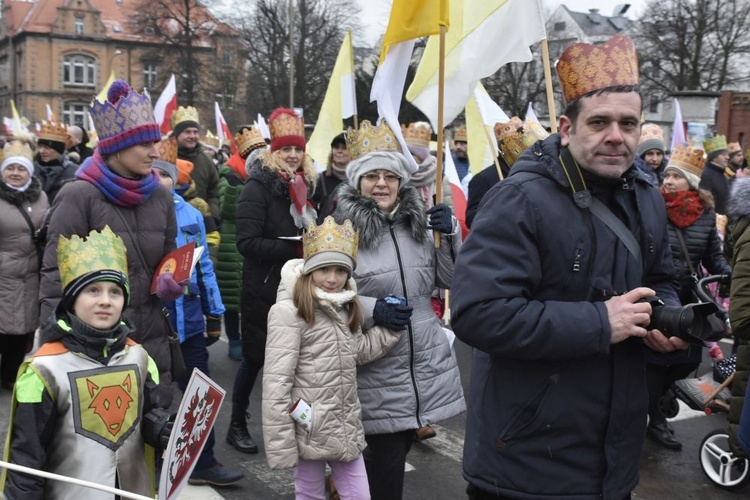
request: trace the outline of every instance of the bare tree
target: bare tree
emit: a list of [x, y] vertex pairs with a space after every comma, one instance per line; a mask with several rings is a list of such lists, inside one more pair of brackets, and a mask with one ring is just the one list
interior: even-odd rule
[[[337, 55], [347, 29], [355, 28], [359, 10], [353, 0], [294, 0], [293, 45], [294, 69], [294, 106], [303, 107], [307, 116], [317, 117]], [[252, 117], [258, 112], [265, 114], [276, 107], [289, 105], [290, 45], [289, 0], [258, 0], [247, 14], [239, 14], [235, 22], [249, 47], [248, 56], [249, 68], [247, 114]], [[242, 13], [247, 11], [246, 2], [237, 2], [235, 12]]]
[[650, 0], [641, 17], [635, 24], [634, 38], [638, 49], [641, 68], [641, 81], [644, 88], [654, 94], [662, 96], [674, 91], [683, 90], [718, 91], [726, 87], [736, 85], [748, 79], [748, 70], [736, 61], [750, 54], [750, 2], [746, 0]]
[[516, 116], [524, 118], [528, 103], [538, 101], [545, 93], [545, 82], [541, 60], [533, 60], [527, 63], [510, 63], [503, 66], [493, 75], [484, 80], [483, 84], [488, 93], [509, 116]]

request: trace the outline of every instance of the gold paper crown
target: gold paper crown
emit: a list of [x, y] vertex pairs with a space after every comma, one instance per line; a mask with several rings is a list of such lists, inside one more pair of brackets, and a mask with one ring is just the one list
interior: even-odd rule
[[453, 140], [454, 142], [456, 141], [467, 142], [467, 131], [466, 127], [462, 126], [457, 128], [454, 132]]
[[663, 129], [659, 126], [655, 124], [651, 123], [647, 123], [642, 126], [640, 135], [639, 144], [645, 143], [643, 142], [654, 139], [664, 142], [664, 134]]
[[74, 234], [70, 239], [60, 235], [57, 250], [57, 259], [61, 282], [63, 291], [74, 280], [92, 271], [111, 270], [120, 272], [127, 276], [127, 251], [122, 239], [111, 230], [108, 225], [100, 232], [92, 230], [85, 239]]
[[305, 137], [304, 128], [304, 119], [295, 114], [295, 116], [285, 113], [279, 113], [269, 118], [269, 127], [272, 140], [287, 136], [298, 136]]
[[64, 124], [57, 124], [53, 122], [42, 121], [41, 124], [40, 129], [37, 135], [38, 139], [46, 140], [56, 142], [64, 143], [68, 146], [67, 126]]
[[178, 146], [176, 138], [170, 137], [165, 139], [155, 144], [160, 155], [160, 159], [164, 161], [172, 164], [176, 164], [176, 162], [178, 151]]
[[21, 141], [14, 140], [7, 142], [0, 153], [0, 164], [7, 158], [18, 157], [24, 157], [32, 163], [34, 154], [29, 145]]
[[412, 123], [407, 126], [403, 124], [401, 126], [402, 130], [402, 134], [407, 145], [411, 145], [421, 147], [425, 147], [429, 148], [429, 145], [431, 137], [431, 127], [425, 122], [418, 122]]
[[306, 232], [302, 236], [303, 248], [303, 257], [306, 260], [315, 255], [325, 252], [337, 252], [346, 255], [356, 262], [357, 252], [359, 241], [359, 232], [354, 229], [350, 220], [346, 219], [342, 225], [337, 224], [332, 216], [327, 216], [321, 225], [316, 225], [315, 221], [311, 221]]
[[171, 114], [171, 125], [173, 129], [180, 123], [186, 121], [192, 121], [198, 123], [200, 123], [199, 115], [197, 109], [191, 106], [183, 107], [181, 106]]
[[530, 147], [539, 140], [543, 140], [550, 135], [544, 130], [538, 122], [532, 121], [525, 124], [517, 117], [513, 116], [509, 122], [495, 124], [494, 130], [500, 149], [502, 155], [509, 167], [513, 165], [525, 150]]
[[715, 137], [708, 139], [704, 140], [703, 146], [707, 155], [719, 150], [727, 150], [728, 147], [725, 135], [716, 135]]
[[352, 161], [357, 158], [366, 154], [374, 152], [401, 152], [400, 147], [392, 131], [385, 121], [379, 126], [373, 126], [367, 119], [361, 122], [358, 131], [349, 126], [346, 132], [346, 139], [347, 149]]
[[740, 146], [739, 142], [730, 142], [732, 143], [728, 143], [727, 148], [728, 148], [728, 152], [730, 155], [736, 152], [740, 152], [742, 151], [742, 147]]
[[621, 85], [639, 85], [638, 61], [634, 44], [627, 36], [617, 35], [601, 45], [593, 45], [582, 43], [576, 43], [567, 48], [559, 59], [556, 67], [565, 102], [569, 103], [586, 94], [609, 87]]
[[241, 156], [245, 157], [254, 147], [266, 145], [265, 140], [257, 127], [253, 126], [246, 127], [243, 127], [241, 131], [235, 134], [234, 138]]
[[216, 136], [209, 130], [207, 130], [206, 135], [202, 138], [202, 142], [208, 145], [218, 148], [220, 145], [220, 139]]
[[677, 145], [672, 151], [668, 162], [667, 167], [673, 167], [681, 169], [689, 173], [700, 177], [705, 166], [704, 151], [700, 149], [687, 145]]

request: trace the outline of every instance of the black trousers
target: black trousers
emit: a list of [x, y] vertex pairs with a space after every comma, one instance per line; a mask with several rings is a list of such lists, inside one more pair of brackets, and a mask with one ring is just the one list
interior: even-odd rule
[[23, 334], [19, 335], [11, 334], [0, 334], [0, 376], [2, 384], [11, 384], [15, 382], [18, 370], [24, 359], [26, 352], [27, 344], [29, 340], [29, 335], [33, 336], [33, 332], [30, 334]]
[[415, 430], [409, 430], [388, 434], [380, 434], [366, 435], [367, 448], [363, 451], [363, 455], [367, 472], [370, 491], [371, 500], [402, 500], [405, 471], [406, 456], [409, 451], [414, 440]]
[[[467, 488], [467, 493], [469, 500], [504, 500], [508, 497], [499, 496], [483, 491], [471, 484], [469, 484]], [[628, 495], [621, 500], [631, 500], [631, 495]]]
[[661, 423], [667, 420], [660, 410], [659, 403], [661, 398], [667, 391], [675, 381], [687, 378], [692, 372], [698, 368], [699, 363], [679, 363], [665, 366], [652, 364], [647, 364], [646, 374], [649, 402], [648, 412], [649, 418], [649, 425], [653, 425]]

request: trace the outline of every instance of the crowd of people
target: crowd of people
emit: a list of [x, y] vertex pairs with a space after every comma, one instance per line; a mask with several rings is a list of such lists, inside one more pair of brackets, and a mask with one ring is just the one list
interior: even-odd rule
[[[740, 145], [718, 135], [702, 144], [666, 149], [662, 128], [642, 123], [637, 54], [630, 39], [618, 35], [601, 45], [573, 44], [556, 62], [566, 107], [556, 134], [517, 117], [495, 126], [499, 155], [494, 164], [471, 175], [465, 126], [453, 129], [453, 164], [469, 200], [464, 228], [455, 216], [450, 196], [436, 200], [438, 182], [451, 192], [430, 146], [434, 131], [426, 121], [402, 125], [406, 152], [388, 125], [366, 121], [332, 138], [327, 160], [308, 156], [304, 122], [292, 109], [278, 108], [269, 115], [269, 141], [255, 125], [237, 129], [234, 155], [206, 143], [196, 108], [180, 107], [172, 114], [170, 135], [163, 138], [149, 99], [119, 79], [90, 110], [98, 142], [91, 150], [86, 129], [44, 122], [36, 137], [17, 132], [4, 143], [0, 168], [0, 303], [5, 319], [0, 327], [0, 383], [14, 392], [6, 461], [153, 497], [158, 456], [172, 432], [173, 382], [184, 392], [193, 367], [210, 374], [209, 347], [226, 332], [229, 357], [237, 361], [226, 442], [241, 453], [264, 453], [271, 469], [293, 469], [296, 499], [403, 499], [406, 458], [414, 442], [437, 436], [433, 425], [467, 411], [463, 469], [469, 499], [532, 498], [627, 499], [636, 486], [644, 437], [675, 451], [683, 446], [663, 411], [662, 399], [674, 381], [694, 373], [705, 352], [719, 360], [721, 348], [650, 326], [654, 300], [676, 307], [696, 302], [695, 285], [701, 274], [721, 274], [730, 299], [729, 316], [737, 360], [730, 416], [732, 452], [750, 454], [750, 398], [744, 398], [750, 366], [750, 271], [747, 267], [750, 186]], [[85, 487], [4, 470], [1, 487], [7, 498], [95, 498]], [[215, 458], [213, 429], [189, 479], [190, 484], [233, 485], [244, 475]], [[192, 243], [205, 250], [187, 282], [156, 270], [170, 250]], [[446, 290], [451, 300], [451, 329], [472, 351], [470, 391], [465, 402], [452, 336], [442, 322]], [[168, 338], [175, 331], [187, 372], [175, 375]], [[262, 413], [250, 417], [250, 397], [262, 370]], [[248, 418], [261, 421], [262, 444], [248, 431]], [[110, 397], [127, 402], [119, 411], [109, 411]]]

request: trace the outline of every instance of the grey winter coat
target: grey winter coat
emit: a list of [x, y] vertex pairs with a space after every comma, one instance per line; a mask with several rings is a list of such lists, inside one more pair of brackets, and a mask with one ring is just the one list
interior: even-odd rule
[[365, 316], [365, 329], [373, 324], [372, 315], [376, 300], [391, 294], [406, 297], [408, 304], [414, 308], [410, 325], [395, 347], [384, 358], [358, 369], [358, 393], [362, 405], [365, 434], [382, 434], [410, 430], [447, 419], [464, 411], [465, 405], [459, 372], [455, 357], [440, 323], [431, 306], [431, 295], [435, 287], [450, 289], [453, 278], [453, 264], [461, 244], [460, 229], [455, 235], [442, 235], [440, 250], [435, 249], [432, 231], [427, 230], [425, 208], [416, 188], [408, 183], [400, 188], [398, 205], [392, 218], [383, 212], [374, 200], [362, 197], [359, 192], [347, 184], [339, 187], [339, 202], [335, 214], [337, 220], [350, 219], [360, 234], [357, 264], [354, 274]]
[[[365, 446], [360, 405], [357, 395], [356, 365], [367, 363], [379, 358], [398, 341], [400, 335], [380, 327], [375, 327], [363, 334], [361, 330], [352, 334], [348, 327], [349, 315], [340, 306], [349, 302], [356, 296], [356, 285], [353, 279], [349, 279], [349, 289], [336, 294], [320, 293], [330, 301], [320, 301], [312, 328], [299, 316], [290, 295], [301, 274], [304, 262], [301, 258], [287, 262], [282, 269], [277, 301], [270, 309], [263, 381], [263, 434], [267, 459], [271, 469], [293, 468], [300, 458], [307, 460], [330, 460], [350, 462], [358, 458]], [[291, 419], [289, 409], [300, 398], [312, 407], [312, 430], [308, 433]]]
[[[162, 306], [158, 298], [150, 293], [151, 281], [157, 266], [165, 255], [176, 247], [176, 219], [174, 205], [171, 194], [160, 186], [140, 205], [133, 207], [121, 207], [109, 202], [97, 187], [86, 181], [77, 179], [64, 184], [53, 203], [42, 267], [40, 290], [41, 315], [40, 320], [43, 324], [51, 315], [59, 303], [62, 293], [56, 251], [60, 234], [69, 237], [73, 235], [85, 236], [92, 230], [101, 230], [108, 225], [123, 241], [127, 250], [128, 275], [130, 284], [130, 295], [129, 304], [123, 314], [130, 319], [136, 329], [130, 337], [144, 346], [156, 363], [160, 373], [161, 404], [169, 406], [171, 399], [171, 358], [167, 338], [168, 330], [161, 311]], [[133, 241], [117, 211], [121, 213], [138, 241]], [[138, 244], [149, 268], [144, 269], [136, 249]], [[42, 335], [41, 342], [49, 340]]]
[[46, 195], [41, 189], [40, 181], [36, 177], [32, 177], [32, 184], [23, 192], [10, 189], [5, 183], [0, 182], [0, 319], [0, 334], [27, 334], [35, 331], [39, 322], [39, 306], [38, 301], [40, 261], [28, 223], [18, 209], [19, 205], [29, 216], [35, 229], [40, 227], [48, 204]]

